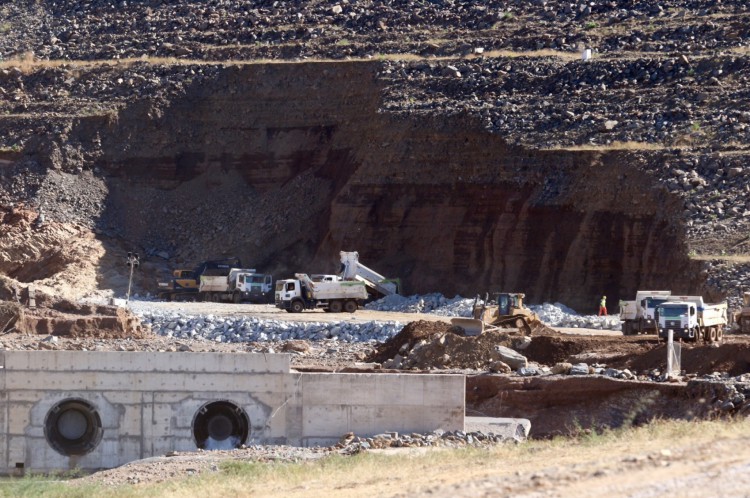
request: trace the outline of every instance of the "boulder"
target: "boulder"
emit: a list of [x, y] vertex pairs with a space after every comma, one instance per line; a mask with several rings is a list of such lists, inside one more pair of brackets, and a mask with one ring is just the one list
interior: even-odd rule
[[580, 364], [573, 365], [570, 370], [570, 375], [588, 375], [589, 373], [589, 366], [585, 363], [578, 363]]
[[493, 361], [489, 366], [489, 371], [496, 373], [509, 373], [512, 371], [511, 367], [507, 364], [501, 361]]
[[499, 359], [514, 369], [524, 368], [528, 366], [528, 362], [527, 358], [514, 350], [497, 344], [495, 347], [496, 354]]
[[552, 367], [551, 372], [553, 374], [568, 374], [572, 368], [572, 364], [565, 362], [561, 362], [556, 364]]

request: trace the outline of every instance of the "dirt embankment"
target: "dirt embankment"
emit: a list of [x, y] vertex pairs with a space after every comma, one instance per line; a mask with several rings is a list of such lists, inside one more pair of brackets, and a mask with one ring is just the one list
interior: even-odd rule
[[[151, 335], [150, 331], [141, 326], [140, 320], [126, 308], [111, 306], [79, 305], [66, 300], [51, 300], [41, 293], [33, 298], [35, 305], [31, 307], [23, 306], [13, 301], [0, 302], [0, 334], [8, 334], [12, 332], [27, 335], [36, 335], [41, 337], [58, 336], [76, 338], [122, 339], [126, 338], [141, 339]], [[55, 349], [50, 343], [48, 349]], [[28, 295], [23, 299], [28, 301]]]

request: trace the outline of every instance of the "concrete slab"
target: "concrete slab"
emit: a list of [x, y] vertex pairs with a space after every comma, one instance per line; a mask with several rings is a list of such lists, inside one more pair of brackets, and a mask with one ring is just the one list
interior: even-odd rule
[[482, 432], [486, 434], [492, 433], [498, 435], [508, 438], [513, 438], [521, 440], [525, 440], [530, 433], [531, 428], [531, 424], [528, 419], [516, 418], [473, 417], [465, 417], [465, 432]]

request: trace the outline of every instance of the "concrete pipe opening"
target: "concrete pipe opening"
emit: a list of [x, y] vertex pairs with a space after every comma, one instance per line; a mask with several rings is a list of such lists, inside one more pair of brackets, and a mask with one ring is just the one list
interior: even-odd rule
[[101, 440], [103, 431], [100, 417], [94, 406], [85, 400], [77, 399], [69, 399], [56, 404], [47, 414], [45, 422], [45, 436], [50, 446], [56, 451], [66, 456], [83, 455], [93, 450]]
[[209, 450], [224, 450], [238, 448], [246, 442], [250, 429], [249, 419], [243, 409], [231, 402], [225, 401], [218, 401], [205, 404], [199, 409], [193, 421], [193, 434], [198, 448]]

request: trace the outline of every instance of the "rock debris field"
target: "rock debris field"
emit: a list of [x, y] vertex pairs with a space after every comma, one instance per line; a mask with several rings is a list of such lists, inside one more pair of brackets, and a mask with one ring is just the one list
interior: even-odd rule
[[[366, 323], [328, 322], [301, 322], [250, 317], [232, 317], [212, 315], [195, 315], [179, 312], [166, 312], [143, 309], [139, 302], [134, 302], [133, 309], [145, 325], [149, 325], [157, 335], [182, 339], [200, 339], [218, 342], [249, 342], [303, 340], [319, 341], [329, 339], [334, 341], [380, 343], [385, 342], [399, 332], [405, 324], [395, 321], [374, 321]], [[392, 312], [425, 313], [448, 317], [470, 317], [474, 300], [457, 297], [450, 299], [438, 294], [406, 296], [390, 296], [366, 305], [367, 309]], [[579, 315], [573, 310], [559, 303], [546, 304], [531, 307], [547, 325], [555, 327], [620, 330], [620, 321], [618, 316], [601, 317], [590, 315]]]

